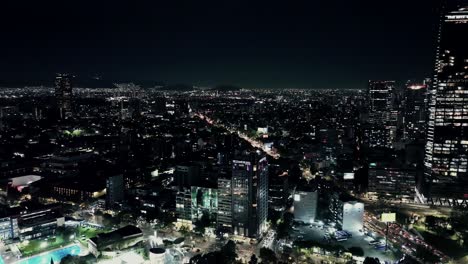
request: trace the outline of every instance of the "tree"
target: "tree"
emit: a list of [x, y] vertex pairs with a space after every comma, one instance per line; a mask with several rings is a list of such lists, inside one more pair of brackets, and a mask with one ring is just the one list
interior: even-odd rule
[[381, 263], [379, 259], [378, 258], [366, 257], [363, 263], [364, 264], [379, 264]]
[[456, 233], [458, 238], [462, 243], [462, 245], [466, 248], [468, 248], [468, 210], [464, 209], [456, 209], [452, 211], [450, 219], [450, 223], [452, 227]]
[[220, 251], [227, 263], [234, 263], [237, 257], [235, 241], [229, 240], [221, 249]]
[[194, 264], [203, 263], [201, 262], [202, 260], [202, 255], [200, 254], [198, 254], [196, 255], [191, 258], [190, 257], [189, 264]]
[[179, 228], [179, 232], [184, 236], [188, 235], [189, 234], [189, 230], [188, 226], [184, 225]]
[[284, 213], [283, 217], [279, 222], [278, 226], [277, 227], [277, 238], [280, 239], [284, 238], [288, 236], [293, 223], [294, 215], [291, 213], [287, 212], [285, 213]]
[[249, 262], [247, 263], [250, 264], [256, 264], [258, 263], [258, 259], [254, 253], [251, 257]]
[[88, 255], [84, 256], [81, 257], [77, 256], [68, 255], [61, 259], [60, 263], [63, 264], [89, 264], [97, 262], [93, 255], [89, 254]]
[[64, 240], [69, 240], [72, 235], [74, 234], [74, 230], [70, 228], [62, 227], [64, 226], [58, 226], [56, 230], [56, 234], [57, 236], [61, 236]]
[[435, 227], [435, 222], [436, 224], [435, 217], [436, 216], [429, 215], [427, 217], [426, 215], [425, 222], [425, 227], [428, 229], [434, 229]]
[[109, 214], [105, 213], [102, 217], [103, 222], [102, 220], [104, 226], [110, 226], [119, 224], [118, 218], [116, 218]]
[[208, 227], [211, 225], [211, 221], [210, 217], [208, 213], [204, 212], [201, 217], [195, 224], [195, 231], [203, 234], [205, 231], [206, 227]]
[[364, 250], [360, 247], [350, 247], [348, 250], [349, 252], [355, 256], [364, 256]]
[[260, 257], [262, 261], [262, 263], [275, 263], [277, 262], [277, 258], [275, 252], [268, 248], [262, 247], [260, 250]]
[[434, 255], [432, 251], [424, 247], [425, 246], [418, 245], [416, 248], [416, 257], [428, 263], [435, 263], [440, 261], [440, 259], [438, 256]]

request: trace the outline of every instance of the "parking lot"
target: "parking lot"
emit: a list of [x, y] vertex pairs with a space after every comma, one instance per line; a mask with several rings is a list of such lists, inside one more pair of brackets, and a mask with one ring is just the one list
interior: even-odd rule
[[[355, 247], [359, 247], [363, 249], [365, 256], [373, 257], [377, 257], [382, 261], [395, 261], [396, 259], [391, 251], [385, 252], [385, 249], [379, 250], [374, 248], [374, 245], [368, 244], [375, 239], [365, 235], [361, 233], [353, 233], [352, 236], [345, 241], [338, 242], [336, 239], [334, 239], [331, 231], [334, 231], [329, 226], [321, 225], [315, 224], [317, 225], [296, 225], [293, 227], [292, 240], [310, 240], [319, 242], [323, 243], [327, 243], [341, 245], [346, 248]], [[381, 240], [384, 238], [377, 238], [377, 240]]]

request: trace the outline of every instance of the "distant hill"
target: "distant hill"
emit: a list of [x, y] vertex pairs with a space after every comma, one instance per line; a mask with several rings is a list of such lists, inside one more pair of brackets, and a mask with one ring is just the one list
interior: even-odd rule
[[172, 85], [166, 85], [159, 88], [161, 90], [181, 91], [193, 91], [194, 89], [193, 85], [181, 84], [174, 84]]
[[241, 87], [236, 86], [232, 85], [219, 85], [212, 88], [212, 90], [221, 91], [237, 91], [241, 90]]

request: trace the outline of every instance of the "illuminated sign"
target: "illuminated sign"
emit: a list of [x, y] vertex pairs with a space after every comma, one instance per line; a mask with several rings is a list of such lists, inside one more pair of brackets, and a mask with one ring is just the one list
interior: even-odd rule
[[424, 88], [426, 88], [426, 85], [420, 85], [414, 84], [416, 85], [412, 85], [408, 86], [408, 88], [414, 90], [418, 90]]
[[447, 15], [446, 18], [449, 19], [468, 19], [468, 15], [464, 15], [464, 14], [462, 15]]
[[395, 222], [396, 220], [396, 213], [382, 213], [381, 217], [381, 221], [386, 223], [391, 222]]
[[299, 201], [301, 200], [300, 194], [295, 194], [294, 197], [294, 201], [300, 202]]
[[344, 173], [343, 178], [345, 180], [353, 180], [354, 178], [354, 173]]

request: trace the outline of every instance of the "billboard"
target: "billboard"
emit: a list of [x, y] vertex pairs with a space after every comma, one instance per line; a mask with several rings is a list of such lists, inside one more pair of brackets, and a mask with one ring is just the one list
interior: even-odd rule
[[353, 180], [354, 178], [354, 173], [344, 173], [343, 178], [345, 180]]
[[381, 221], [386, 223], [391, 222], [395, 222], [396, 220], [396, 213], [382, 213], [381, 217]]

